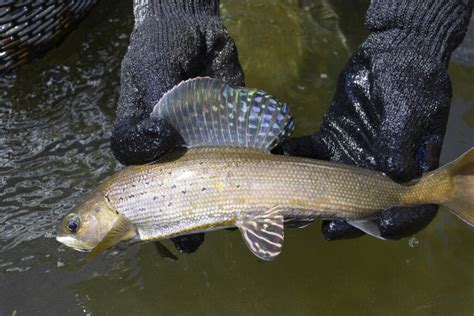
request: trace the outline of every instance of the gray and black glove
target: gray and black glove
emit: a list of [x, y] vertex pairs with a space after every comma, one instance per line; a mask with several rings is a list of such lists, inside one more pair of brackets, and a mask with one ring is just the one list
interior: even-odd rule
[[[112, 149], [116, 158], [125, 165], [151, 162], [181, 143], [181, 138], [166, 121], [159, 119], [151, 120], [149, 116], [153, 107], [165, 92], [181, 81], [192, 77], [205, 76], [219, 78], [232, 85], [243, 85], [244, 76], [239, 62], [235, 45], [218, 15], [219, 7], [219, 0], [135, 0], [134, 4], [135, 24], [126, 56], [123, 59], [121, 71], [121, 88], [116, 120], [111, 141]], [[198, 234], [173, 239], [178, 249], [185, 252], [193, 252], [203, 242], [204, 234]]]
[[[382, 171], [396, 181], [404, 182], [438, 166], [441, 147], [446, 127], [452, 93], [448, 69], [450, 55], [463, 39], [469, 23], [473, 4], [472, 0], [372, 0], [365, 21], [371, 33], [349, 60], [339, 78], [337, 90], [322, 124], [320, 132], [313, 135], [289, 140], [279, 149], [287, 154], [324, 159]], [[425, 227], [437, 214], [437, 206], [427, 205], [408, 211], [396, 207], [385, 211], [375, 221], [383, 238], [397, 239], [411, 235]], [[350, 238], [362, 235], [360, 231], [343, 221], [323, 221], [322, 231], [326, 239], [331, 240]]]

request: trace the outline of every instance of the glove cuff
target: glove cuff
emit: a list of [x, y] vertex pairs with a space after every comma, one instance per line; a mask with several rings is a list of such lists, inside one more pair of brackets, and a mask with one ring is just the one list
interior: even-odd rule
[[[163, 15], [170, 16], [174, 15], [178, 16], [183, 14], [188, 15], [199, 15], [218, 16], [219, 12], [219, 0], [148, 0], [150, 4], [151, 13], [157, 16]], [[144, 2], [145, 0], [135, 0], [135, 2], [139, 1]]]
[[418, 51], [422, 54], [447, 62], [451, 52], [463, 41], [471, 15], [473, 3], [471, 0], [394, 0], [390, 1], [382, 0], [373, 0], [367, 12], [366, 25], [371, 32], [368, 41], [373, 43], [373, 47], [383, 50], [404, 47]]

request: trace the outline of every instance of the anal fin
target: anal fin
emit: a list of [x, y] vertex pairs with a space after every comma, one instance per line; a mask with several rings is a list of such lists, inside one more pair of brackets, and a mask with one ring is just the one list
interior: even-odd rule
[[359, 220], [357, 221], [347, 221], [349, 224], [370, 235], [380, 239], [385, 240], [381, 235], [380, 229], [378, 227], [376, 223], [371, 220]]
[[174, 261], [178, 260], [178, 257], [173, 254], [164, 244], [159, 241], [154, 241], [153, 243], [157, 252], [158, 255], [163, 258], [166, 258], [170, 259]]
[[242, 218], [237, 221], [237, 226], [240, 230], [244, 240], [247, 246], [254, 255], [263, 260], [272, 261], [281, 253], [282, 245], [284, 238], [284, 218], [278, 206], [276, 206], [266, 210], [256, 210], [242, 216]]

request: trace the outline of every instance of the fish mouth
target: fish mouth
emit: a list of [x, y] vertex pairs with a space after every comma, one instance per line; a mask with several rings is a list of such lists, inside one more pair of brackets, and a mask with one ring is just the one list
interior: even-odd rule
[[78, 240], [72, 237], [68, 236], [62, 236], [58, 235], [57, 237], [56, 235], [56, 240], [61, 243], [67, 246], [68, 247], [72, 248], [77, 251], [84, 252], [89, 252], [93, 249], [91, 248], [85, 248], [84, 245], [80, 245], [80, 241], [79, 243]]

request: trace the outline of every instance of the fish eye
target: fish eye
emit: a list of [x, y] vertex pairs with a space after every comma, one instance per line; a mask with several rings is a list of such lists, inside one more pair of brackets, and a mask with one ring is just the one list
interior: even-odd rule
[[70, 232], [75, 233], [77, 232], [80, 226], [80, 221], [79, 217], [75, 216], [73, 216], [69, 218], [66, 223], [66, 227]]

